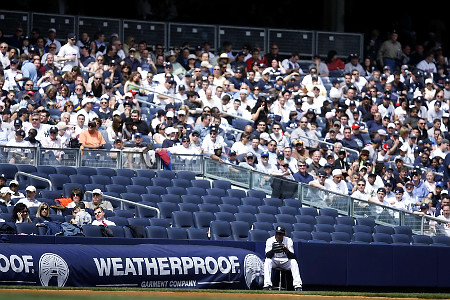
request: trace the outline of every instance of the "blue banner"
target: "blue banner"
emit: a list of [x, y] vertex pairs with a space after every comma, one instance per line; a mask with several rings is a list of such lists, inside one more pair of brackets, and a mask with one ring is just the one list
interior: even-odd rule
[[126, 287], [207, 289], [214, 288], [249, 289], [255, 278], [263, 275], [263, 263], [261, 259], [256, 253], [243, 249], [213, 246], [144, 244], [140, 245], [94, 245], [62, 244], [48, 245], [26, 244], [2, 244], [0, 248], [0, 285], [26, 285], [88, 287]]

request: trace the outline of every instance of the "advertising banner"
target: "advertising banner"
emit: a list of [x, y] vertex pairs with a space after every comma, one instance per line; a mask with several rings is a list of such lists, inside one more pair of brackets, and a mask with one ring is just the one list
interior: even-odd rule
[[196, 245], [163, 245], [153, 244], [131, 245], [99, 245], [59, 244], [49, 245], [25, 244], [1, 244], [0, 249], [0, 285], [24, 285], [86, 287], [124, 287], [209, 289], [214, 288], [249, 289], [256, 278], [263, 275], [263, 262], [257, 254], [248, 250], [236, 248]]

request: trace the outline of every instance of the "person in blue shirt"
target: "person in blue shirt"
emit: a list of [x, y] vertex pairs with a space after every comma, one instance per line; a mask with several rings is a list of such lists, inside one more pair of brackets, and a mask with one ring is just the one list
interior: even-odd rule
[[299, 159], [297, 164], [298, 168], [298, 172], [294, 173], [293, 176], [295, 181], [308, 184], [310, 182], [314, 180], [314, 177], [310, 174], [307, 171], [307, 165], [305, 160], [303, 159]]
[[32, 81], [33, 81], [33, 91], [37, 91], [38, 87], [37, 82], [39, 78], [38, 73], [38, 71], [37, 71], [40, 66], [40, 60], [38, 59], [30, 59], [32, 60], [27, 60], [23, 62], [21, 70], [23, 78], [27, 78]]
[[425, 184], [421, 179], [421, 173], [419, 169], [414, 169], [411, 173], [412, 177], [412, 181], [414, 184], [413, 195], [416, 196], [419, 201], [420, 201], [429, 194], [429, 191]]

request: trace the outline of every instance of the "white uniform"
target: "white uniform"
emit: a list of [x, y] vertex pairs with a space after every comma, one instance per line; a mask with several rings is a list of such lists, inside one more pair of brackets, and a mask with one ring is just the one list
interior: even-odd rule
[[[271, 277], [273, 268], [280, 268], [284, 270], [291, 270], [293, 279], [293, 284], [295, 288], [302, 287], [302, 282], [297, 261], [294, 259], [289, 259], [285, 253], [275, 253], [273, 257], [265, 259], [264, 268], [264, 287], [268, 287], [272, 285]], [[291, 238], [284, 236], [282, 242], [287, 248], [290, 252], [294, 253], [293, 242]], [[269, 252], [272, 248], [273, 243], [276, 242], [275, 236], [271, 236], [273, 237], [268, 238], [266, 242], [265, 253]]]

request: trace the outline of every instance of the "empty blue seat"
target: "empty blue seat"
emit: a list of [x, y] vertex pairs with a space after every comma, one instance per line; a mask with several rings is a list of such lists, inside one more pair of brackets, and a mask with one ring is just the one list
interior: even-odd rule
[[227, 221], [215, 220], [211, 222], [210, 227], [210, 231], [211, 239], [214, 240], [233, 240], [233, 236], [232, 234], [230, 222]]
[[278, 208], [276, 206], [266, 205], [260, 205], [262, 206], [258, 206], [258, 213], [265, 213], [274, 215], [278, 213]]
[[194, 240], [209, 240], [208, 233], [207, 235], [208, 230], [203, 228], [187, 228], [186, 231], [188, 235], [188, 238]]
[[253, 229], [258, 229], [268, 231], [274, 230], [273, 223], [269, 222], [260, 222], [258, 221], [253, 223]]
[[178, 187], [187, 188], [191, 186], [191, 182], [189, 180], [181, 178], [175, 178], [170, 180], [173, 186]]
[[319, 211], [319, 215], [323, 215], [330, 216], [334, 218], [338, 217], [338, 211], [336, 209], [330, 208], [320, 208]]
[[409, 245], [411, 242], [411, 238], [409, 235], [405, 234], [397, 233], [395, 233], [391, 235], [393, 243], [394, 244], [402, 244]]
[[167, 239], [168, 237], [166, 228], [161, 226], [146, 226], [145, 229], [147, 238], [162, 239]]
[[365, 225], [354, 225], [353, 228], [353, 232], [363, 232], [372, 234], [373, 232], [373, 228], [369, 226]]
[[413, 235], [411, 236], [412, 240], [412, 244], [415, 245], [429, 245], [433, 244], [433, 239], [430, 237], [432, 236], [422, 235]]
[[247, 196], [250, 197], [255, 197], [260, 199], [264, 199], [268, 196], [267, 195], [264, 191], [258, 190], [248, 190], [247, 192]]
[[394, 228], [394, 232], [397, 234], [405, 234], [411, 237], [413, 235], [411, 227], [407, 226], [395, 226]]
[[240, 199], [246, 197], [246, 192], [244, 190], [236, 189], [228, 189], [227, 191], [227, 195], [230, 197], [236, 197]]
[[77, 168], [69, 166], [59, 166], [55, 167], [57, 173], [59, 174], [72, 175], [77, 174]]
[[318, 216], [318, 212], [316, 208], [310, 207], [302, 207], [298, 208], [300, 209], [300, 214], [303, 215], [310, 215], [315, 217]]
[[315, 217], [317, 224], [327, 224], [334, 225], [335, 223], [335, 218], [331, 216], [327, 215], [319, 215]]
[[215, 217], [216, 220], [220, 220], [224, 221], [231, 222], [236, 220], [235, 217], [234, 213], [228, 212], [223, 212], [219, 211], [214, 213]]
[[188, 239], [188, 233], [186, 229], [187, 228], [173, 227], [170, 227], [166, 228], [168, 238], [170, 239], [174, 239], [178, 240], [183, 239]]
[[254, 197], [245, 197], [241, 198], [241, 203], [244, 205], [250, 205], [258, 207], [259, 206], [263, 205], [262, 199]]
[[280, 213], [275, 215], [276, 222], [281, 222], [293, 224], [296, 223], [296, 220], [294, 216], [290, 214], [284, 214]]
[[391, 235], [386, 233], [373, 233], [372, 236], [373, 240], [372, 244], [392, 244], [393, 242]]
[[110, 177], [117, 175], [115, 169], [106, 167], [101, 167], [97, 168], [97, 175], [104, 175]]
[[369, 217], [359, 217], [357, 218], [356, 219], [356, 224], [359, 225], [364, 225], [368, 226], [372, 228], [374, 228], [376, 224], [374, 219]]
[[290, 206], [295, 207], [299, 209], [299, 208], [303, 206], [302, 205], [301, 201], [297, 199], [287, 198], [288, 199], [283, 199], [283, 205], [288, 206]]
[[372, 242], [373, 241], [372, 236], [372, 234], [367, 232], [362, 232], [354, 232], [353, 234], [351, 243], [360, 243], [367, 244]]
[[276, 214], [264, 213], [256, 213], [258, 214], [254, 214], [257, 222], [263, 222], [272, 223], [276, 222], [275, 215]]
[[191, 171], [181, 170], [176, 172], [176, 178], [183, 179], [190, 181], [195, 179], [196, 177], [195, 173]]
[[269, 205], [277, 207], [282, 207], [283, 205], [283, 200], [282, 200], [278, 198], [263, 198], [263, 202], [265, 205]]
[[199, 187], [195, 187], [191, 186], [191, 187], [186, 188], [186, 191], [188, 195], [194, 195], [203, 196], [207, 194], [206, 191], [206, 189]]
[[151, 185], [151, 178], [147, 177], [133, 177], [132, 176], [131, 181], [133, 185], [137, 185], [141, 186], [146, 187]]
[[152, 179], [151, 177], [151, 182], [152, 186], [157, 186], [165, 188], [171, 186], [172, 186], [172, 182], [170, 178], [162, 177], [153, 177]]
[[247, 241], [249, 238], [249, 231], [251, 227], [247, 222], [243, 221], [231, 221], [230, 223], [232, 235], [234, 240], [237, 241]]
[[168, 170], [157, 170], [156, 173], [156, 177], [162, 178], [173, 179], [177, 177], [176, 173], [174, 171]]
[[217, 204], [209, 203], [200, 203], [199, 205], [198, 203], [199, 211], [205, 211], [215, 213], [215, 212], [219, 212], [220, 210]]
[[351, 225], [343, 224], [335, 224], [334, 227], [334, 231], [337, 232], [346, 232], [351, 237], [353, 234], [353, 227]]
[[260, 229], [251, 229], [248, 234], [249, 238], [247, 239], [250, 241], [260, 241], [265, 242], [270, 236], [270, 235], [269, 231], [264, 230]]
[[230, 204], [225, 204], [221, 203], [223, 204], [218, 204], [219, 210], [222, 212], [229, 212], [234, 214], [238, 212], [238, 207]]
[[96, 175], [97, 173], [97, 172], [96, 168], [87, 166], [79, 166], [81, 167], [77, 167], [77, 174], [84, 175], [88, 176], [88, 177], [92, 175]]
[[391, 227], [383, 225], [377, 225], [373, 228], [373, 232], [376, 233], [385, 233], [391, 235], [395, 233], [393, 227]]
[[295, 218], [298, 223], [305, 223], [313, 225], [317, 224], [317, 222], [314, 216], [310, 215], [296, 215]]
[[172, 216], [173, 214], [173, 219], [175, 227], [180, 227], [184, 228], [195, 227], [193, 215], [193, 213], [189, 211], [173, 211]]
[[289, 214], [293, 216], [299, 215], [299, 209], [295, 207], [287, 206], [279, 206], [278, 209], [279, 213], [284, 214]]
[[211, 221], [215, 220], [215, 218], [214, 213], [206, 211], [199, 211], [193, 213], [194, 219], [194, 221], [196, 228], [209, 228], [210, 226]]
[[126, 177], [131, 178], [136, 176], [135, 170], [131, 169], [124, 168], [122, 169], [116, 169], [116, 176], [122, 176]]
[[433, 245], [437, 245], [450, 246], [450, 237], [443, 235], [432, 236], [433, 244]]
[[124, 226], [128, 225], [128, 222], [127, 217], [121, 216], [115, 216], [117, 215], [108, 217], [108, 220], [113, 222], [118, 226]]
[[163, 218], [172, 220], [172, 214], [173, 212], [178, 210], [178, 206], [176, 203], [170, 202], [160, 202], [156, 204], [160, 211], [160, 218]]
[[355, 225], [355, 219], [351, 216], [339, 216], [335, 218], [336, 225], [337, 224], [343, 224], [353, 226]]
[[198, 205], [194, 203], [187, 203], [181, 202], [183, 203], [179, 203], [178, 206], [180, 211], [185, 211], [192, 212], [199, 211]]
[[167, 228], [171, 227], [172, 224], [170, 220], [169, 219], [151, 218], [149, 219], [151, 227], [152, 226], [158, 226], [162, 227]]
[[181, 197], [179, 195], [173, 194], [164, 194], [160, 196], [161, 200], [161, 201], [166, 202], [171, 202], [176, 204], [181, 203]]
[[126, 191], [126, 187], [124, 185], [118, 184], [109, 184], [104, 186], [107, 192], [114, 192], [119, 194], [121, 193], [125, 193]]
[[90, 181], [90, 177], [87, 175], [79, 174], [75, 174], [73, 175], [69, 175], [70, 181], [72, 183], [78, 183], [83, 185], [86, 184], [91, 183]]
[[139, 185], [127, 185], [126, 188], [127, 192], [130, 193], [143, 194], [147, 193], [147, 191], [146, 187]]
[[242, 213], [236, 212], [238, 213], [234, 213], [236, 221], [242, 221], [246, 222], [251, 226], [255, 221], [256, 223], [256, 218], [254, 214], [248, 213]]
[[299, 231], [293, 230], [291, 234], [291, 238], [295, 241], [305, 242], [313, 239], [312, 236], [311, 232], [307, 231]]
[[100, 184], [104, 185], [105, 186], [109, 184], [111, 184], [111, 177], [106, 175], [101, 175], [95, 174], [97, 175], [91, 175], [90, 178], [91, 183]]
[[308, 242], [314, 241], [315, 242], [331, 242], [332, 238], [330, 233], [329, 232], [319, 231], [313, 231], [312, 233], [311, 231], [312, 238], [313, 239]]
[[166, 194], [167, 192], [165, 187], [161, 186], [149, 186], [145, 188], [149, 194], [162, 195]]
[[331, 235], [332, 241], [330, 242], [335, 243], [349, 243], [351, 240], [351, 235], [346, 232], [332, 232]]
[[241, 205], [241, 203], [240, 198], [235, 197], [223, 196], [225, 197], [221, 197], [222, 203], [225, 204], [229, 204], [237, 206]]
[[63, 190], [64, 184], [69, 183], [70, 181], [70, 179], [68, 175], [62, 174], [48, 174], [49, 178], [48, 179], [52, 182], [52, 186], [53, 190]]
[[82, 229], [83, 233], [86, 237], [103, 237], [102, 233], [99, 226], [87, 224], [86, 225], [82, 225]]
[[154, 170], [150, 169], [137, 169], [136, 171], [135, 169], [136, 177], [143, 177], [150, 178], [155, 177], [156, 174]]
[[257, 207], [252, 205], [239, 205], [238, 208], [238, 212], [244, 212], [251, 213], [255, 214], [258, 213]]
[[330, 224], [317, 224], [315, 225], [314, 226], [314, 231], [323, 232], [328, 232], [330, 233], [335, 231], [334, 226]]
[[182, 195], [186, 195], [187, 193], [186, 189], [182, 187], [170, 186], [165, 188], [168, 194], [180, 195], [179, 196], [181, 197]]
[[211, 184], [209, 180], [203, 179], [193, 179], [195, 180], [191, 180], [191, 186], [194, 187], [199, 187], [205, 189], [205, 190], [211, 188]]
[[193, 203], [198, 205], [199, 204], [203, 203], [201, 196], [197, 195], [189, 195], [185, 194], [187, 195], [181, 195], [182, 202], [185, 203]]
[[201, 197], [203, 201], [203, 203], [212, 203], [217, 205], [222, 204], [222, 201], [220, 197], [211, 195], [205, 195]]
[[207, 188], [206, 191], [207, 195], [210, 195], [220, 197], [220, 198], [225, 196], [226, 195], [226, 191], [220, 188]]
[[294, 223], [293, 226], [293, 230], [296, 231], [303, 231], [312, 232], [314, 228], [313, 225], [305, 223]]
[[132, 184], [131, 179], [131, 177], [121, 176], [122, 175], [111, 176], [111, 183], [116, 184], [120, 184], [125, 186], [130, 185]]
[[48, 175], [46, 177], [51, 174], [56, 174], [56, 168], [53, 166], [43, 165], [40, 165], [36, 166], [36, 172], [39, 173]]
[[225, 190], [231, 189], [231, 182], [227, 180], [213, 180], [212, 182], [212, 186], [210, 187], [214, 188], [221, 189], [225, 192], [227, 191]]

